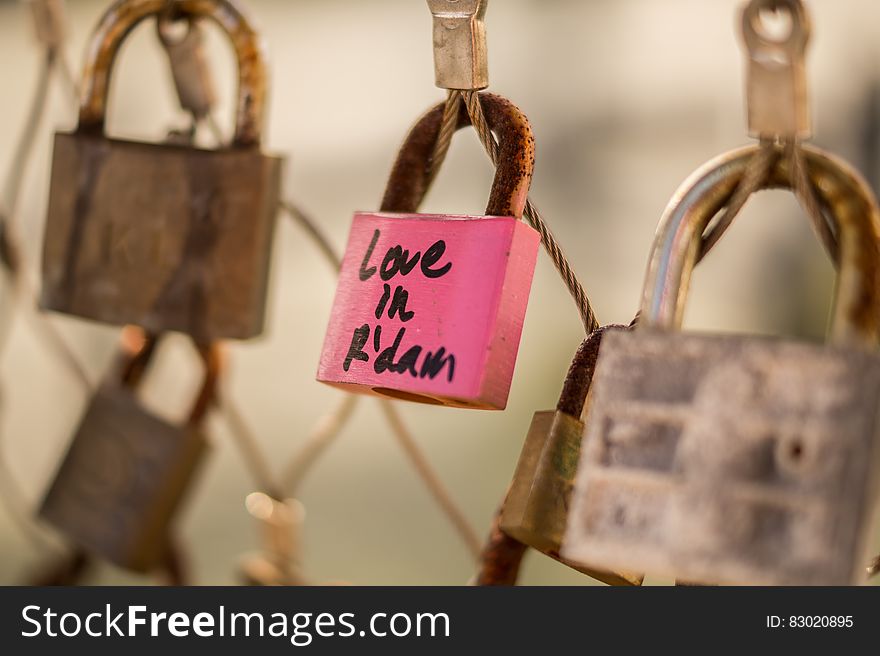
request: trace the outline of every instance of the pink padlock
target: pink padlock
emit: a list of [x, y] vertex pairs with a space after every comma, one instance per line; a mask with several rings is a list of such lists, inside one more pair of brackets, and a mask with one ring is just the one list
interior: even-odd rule
[[[429, 162], [440, 130], [444, 106], [439, 104], [419, 120], [408, 136], [398, 156], [379, 213], [355, 213], [317, 375], [319, 381], [354, 392], [455, 407], [489, 409], [505, 409], [513, 374], [540, 240], [537, 232], [521, 221], [534, 168], [534, 141], [527, 117], [508, 100], [491, 94], [479, 95], [488, 122], [499, 141], [499, 163], [485, 217], [415, 214], [429, 184]], [[462, 104], [457, 128], [471, 124]]]

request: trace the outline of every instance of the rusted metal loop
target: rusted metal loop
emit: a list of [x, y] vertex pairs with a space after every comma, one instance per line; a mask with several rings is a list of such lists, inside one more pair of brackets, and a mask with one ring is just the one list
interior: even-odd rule
[[[116, 367], [118, 374], [115, 379], [119, 385], [131, 390], [136, 389], [141, 383], [153, 359], [162, 336], [150, 333], [137, 326], [127, 326], [123, 329]], [[205, 368], [204, 378], [191, 408], [188, 419], [188, 426], [198, 426], [217, 399], [218, 385], [224, 369], [224, 350], [220, 342], [214, 341], [208, 344], [199, 344], [193, 340], [193, 344], [200, 356]]]
[[501, 503], [493, 518], [489, 536], [480, 555], [478, 571], [473, 584], [480, 587], [497, 586], [513, 586], [517, 584], [522, 561], [529, 547], [504, 533], [501, 529], [501, 519], [505, 502]]
[[566, 377], [557, 407], [557, 410], [575, 418], [581, 417], [592, 382], [603, 337], [608, 330], [627, 330], [627, 326], [619, 325], [610, 325], [601, 327], [594, 331], [583, 341], [574, 357]]
[[[479, 97], [489, 125], [499, 140], [499, 162], [486, 211], [487, 216], [511, 216], [521, 219], [524, 211], [534, 167], [535, 155], [535, 142], [528, 119], [512, 102], [498, 95], [481, 93]], [[445, 104], [440, 103], [423, 115], [411, 130], [399, 152], [386, 188], [381, 207], [382, 212], [416, 213], [429, 187], [431, 158], [440, 131]], [[471, 124], [465, 105], [461, 103], [456, 130]]]
[[[811, 34], [811, 24], [809, 15], [801, 0], [752, 0], [743, 11], [742, 18], [742, 29], [744, 41], [752, 57], [764, 57], [771, 56], [787, 58], [788, 54], [795, 51], [803, 51], [809, 41]], [[761, 20], [761, 12], [783, 10], [787, 11], [791, 19], [791, 30], [787, 37], [781, 40], [768, 39], [756, 26]]]
[[[828, 208], [839, 241], [840, 261], [837, 296], [833, 310], [829, 340], [835, 343], [872, 349], [876, 348], [880, 331], [880, 213], [873, 194], [865, 181], [846, 163], [813, 147], [803, 146], [809, 176], [821, 203]], [[708, 163], [687, 180], [673, 197], [662, 218], [652, 250], [641, 303], [642, 325], [653, 328], [680, 329], [690, 278], [698, 257], [702, 235], [708, 223], [727, 203], [737, 187], [758, 147], [752, 146], [728, 153]], [[792, 164], [790, 158], [778, 158], [762, 188], [793, 188]]]
[[[214, 20], [228, 35], [237, 57], [239, 68], [239, 82], [235, 133], [231, 146], [236, 147], [251, 147], [260, 145], [263, 128], [267, 88], [267, 71], [262, 41], [243, 11], [234, 0], [178, 0], [173, 7], [174, 17], [192, 20], [207, 18]], [[140, 22], [147, 18], [167, 15], [168, 7], [166, 0], [118, 0], [108, 9], [97, 26], [88, 49], [87, 61], [84, 69], [78, 130], [86, 132], [104, 132], [107, 104], [112, 68], [120, 47], [125, 39]]]

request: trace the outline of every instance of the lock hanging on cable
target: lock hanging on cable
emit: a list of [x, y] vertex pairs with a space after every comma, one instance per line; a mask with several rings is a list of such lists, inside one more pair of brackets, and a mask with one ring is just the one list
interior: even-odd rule
[[136, 389], [151, 358], [157, 342], [151, 337], [144, 338], [140, 329], [128, 329], [123, 340], [123, 352], [117, 371], [95, 394], [82, 417], [72, 442], [43, 501], [40, 516], [75, 544], [120, 566], [138, 572], [147, 572], [163, 564], [168, 546], [170, 526], [207, 452], [207, 443], [202, 431], [203, 421], [215, 398], [215, 390], [222, 367], [222, 356], [219, 345], [198, 347], [206, 369], [204, 379], [185, 425], [174, 425], [146, 410], [136, 399]]
[[[506, 406], [537, 256], [539, 234], [521, 220], [534, 167], [534, 141], [527, 118], [509, 101], [493, 94], [479, 95], [489, 123], [499, 139], [499, 163], [485, 217], [415, 214], [429, 183], [430, 158], [441, 128], [444, 105], [439, 105], [426, 114], [411, 131], [399, 153], [379, 213], [357, 213], [353, 221], [318, 370], [317, 380], [351, 391], [427, 403], [468, 408], [502, 409]], [[471, 123], [462, 104], [457, 128]]]
[[[680, 332], [686, 294], [706, 227], [732, 196], [759, 148], [749, 146], [708, 163], [676, 193], [661, 222], [649, 262], [639, 325], [632, 333], [608, 333], [598, 361], [592, 403], [561, 556], [573, 562], [600, 569], [633, 568], [686, 581], [706, 583], [781, 585], [842, 585], [863, 583], [880, 471], [877, 407], [880, 396], [880, 211], [866, 183], [849, 166], [816, 149], [803, 147], [811, 182], [833, 221], [840, 246], [838, 287], [827, 344], [822, 346], [761, 337], [700, 335]], [[790, 159], [779, 157], [764, 186], [792, 188], [794, 175]]]
[[503, 505], [500, 527], [503, 532], [516, 540], [572, 567], [593, 578], [611, 585], [641, 585], [643, 576], [636, 574], [599, 571], [581, 567], [561, 559], [559, 552], [566, 526], [571, 493], [575, 478], [585, 425], [581, 417], [588, 395], [600, 346], [607, 329], [624, 326], [597, 329], [582, 343], [569, 369], [556, 410], [539, 412], [534, 415], [507, 497]]
[[181, 331], [204, 343], [216, 339], [247, 339], [263, 331], [270, 254], [280, 193], [282, 159], [261, 153], [267, 83], [261, 40], [238, 6], [229, 0], [181, 0], [175, 3], [175, 15], [192, 21], [211, 17], [229, 34], [240, 66], [235, 137], [229, 146], [213, 150], [170, 144], [153, 144], [109, 138], [105, 134], [106, 107], [112, 67], [123, 41], [142, 20], [161, 17], [167, 6], [166, 0], [121, 0], [113, 4], [100, 21], [88, 51], [78, 126], [72, 134], [56, 134], [43, 260], [42, 308], [116, 325], [135, 324], [153, 332]]

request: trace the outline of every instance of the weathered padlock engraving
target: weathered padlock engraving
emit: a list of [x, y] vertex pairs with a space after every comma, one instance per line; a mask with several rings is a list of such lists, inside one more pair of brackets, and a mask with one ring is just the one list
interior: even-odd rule
[[[376, 393], [399, 398], [442, 397], [444, 402], [472, 407], [504, 407], [509, 387], [495, 383], [512, 378], [539, 240], [538, 233], [514, 217], [486, 217], [372, 214], [357, 213], [353, 223], [318, 372], [318, 379], [342, 388], [369, 385]], [[397, 389], [403, 379], [406, 391]]]
[[82, 419], [70, 447], [42, 504], [40, 515], [76, 543], [121, 566], [144, 572], [160, 565], [165, 554], [167, 526], [179, 505], [207, 446], [200, 432], [194, 429], [175, 427], [144, 411], [131, 393], [122, 389], [104, 388], [95, 396]]
[[[205, 338], [248, 338], [262, 332], [277, 197], [280, 192], [280, 161], [251, 149], [205, 150], [113, 140], [79, 134], [56, 136], [43, 264], [44, 276], [42, 307], [114, 324], [135, 323], [153, 331], [177, 330]], [[136, 170], [137, 184], [131, 184]]]
[[696, 581], [725, 583], [842, 585], [863, 579], [870, 516], [880, 461], [877, 416], [862, 412], [880, 397], [880, 356], [774, 340], [641, 331], [637, 334], [609, 334], [596, 376], [593, 413], [580, 465], [585, 486], [574, 502], [563, 554], [579, 562], [627, 567], [640, 562], [647, 570]]

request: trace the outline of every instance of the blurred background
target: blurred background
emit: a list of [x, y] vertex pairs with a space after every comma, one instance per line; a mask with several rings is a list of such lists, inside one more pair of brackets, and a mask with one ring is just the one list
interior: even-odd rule
[[[747, 141], [743, 97], [744, 56], [738, 37], [739, 0], [492, 0], [488, 12], [491, 90], [511, 98], [531, 117], [539, 154], [532, 192], [580, 276], [603, 323], [628, 323], [637, 309], [644, 269], [657, 220], [676, 187], [701, 163]], [[311, 212], [341, 251], [353, 210], [377, 208], [397, 147], [414, 119], [444, 95], [434, 86], [430, 13], [424, 0], [248, 0], [244, 3], [263, 33], [272, 61], [266, 150], [288, 156], [284, 195]], [[299, 496], [307, 511], [303, 532], [305, 572], [315, 582], [345, 581], [357, 584], [461, 584], [475, 571], [471, 557], [402, 454], [375, 402], [364, 400], [346, 430], [306, 479]], [[570, 359], [584, 335], [575, 307], [547, 257], [540, 257], [508, 409], [494, 413], [400, 404], [400, 410], [468, 518], [483, 535], [510, 479], [533, 412], [554, 407]], [[780, 192], [757, 196], [695, 277], [686, 322], [692, 328], [822, 338], [833, 284], [832, 270], [792, 195]], [[231, 345], [230, 387], [273, 463], [281, 464], [304, 439], [315, 422], [339, 403], [340, 393], [313, 380], [334, 290], [334, 276], [304, 233], [282, 217], [275, 244], [269, 330], [260, 341]], [[808, 69], [817, 144], [848, 158], [877, 185], [880, 176], [880, 5], [873, 0], [813, 0], [814, 38], [808, 52]], [[40, 501], [87, 400], [80, 385], [46, 351], [19, 315], [0, 368], [2, 456], [33, 509]], [[255, 487], [223, 422], [210, 422], [214, 452], [179, 522], [197, 584], [234, 584], [239, 557], [259, 547], [259, 533], [243, 502]], [[113, 135], [158, 141], [170, 127], [185, 127], [152, 23], [129, 38], [114, 74], [108, 129]], [[7, 173], [41, 60], [25, 3], [0, 0], [0, 173]], [[473, 132], [460, 132], [425, 207], [430, 212], [481, 213], [493, 174]], [[46, 208], [52, 132], [75, 127], [75, 111], [57, 85], [26, 180], [20, 215], [30, 264], [37, 267]], [[144, 390], [144, 402], [167, 417], [182, 417], [199, 375], [195, 359], [184, 338], [169, 338]], [[97, 380], [110, 361], [119, 331], [61, 316], [50, 317]], [[0, 507], [0, 583], [19, 583], [48, 557], [26, 540], [5, 508]], [[211, 27], [208, 47], [220, 93], [223, 127], [231, 130], [235, 63], [222, 35]], [[68, 1], [70, 54], [78, 69], [86, 41], [107, 0]], [[528, 556], [523, 584], [590, 584], [589, 580], [538, 554]], [[110, 566], [100, 566], [90, 583], [149, 583]], [[2, 312], [8, 312], [10, 296], [4, 289]]]

